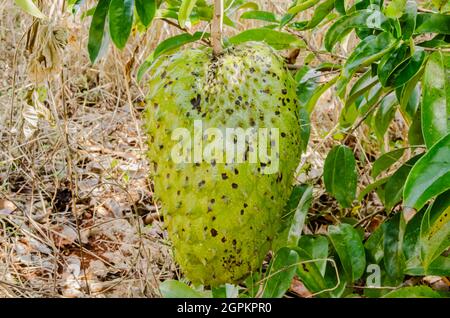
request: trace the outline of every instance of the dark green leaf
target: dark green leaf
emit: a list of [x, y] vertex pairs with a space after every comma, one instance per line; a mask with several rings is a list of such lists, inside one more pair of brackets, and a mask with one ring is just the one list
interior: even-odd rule
[[328, 231], [330, 240], [339, 257], [341, 263], [347, 278], [347, 282], [353, 282], [359, 279], [363, 274], [365, 270], [366, 264], [364, 247], [360, 236], [356, 229], [355, 229], [349, 224], [342, 223], [336, 226], [331, 225]]
[[291, 284], [293, 277], [295, 276], [297, 264], [299, 260], [297, 252], [288, 248], [281, 248], [276, 254], [270, 264], [266, 283], [264, 289], [263, 297], [268, 298], [279, 298], [283, 296], [289, 288]]
[[373, 164], [371, 174], [372, 178], [376, 178], [380, 173], [388, 169], [402, 157], [404, 153], [407, 148], [401, 148], [386, 153], [380, 156]]
[[430, 148], [426, 154], [415, 164], [409, 175], [404, 188], [404, 206], [414, 208], [417, 210], [421, 209], [427, 201], [449, 189], [450, 189], [450, 133], [449, 133]]
[[109, 9], [109, 27], [111, 38], [114, 44], [120, 49], [124, 48], [131, 33], [132, 26], [133, 22], [134, 6], [134, 0], [112, 0]]
[[295, 249], [295, 250], [299, 256], [299, 261], [301, 262], [297, 267], [297, 274], [308, 290], [313, 293], [319, 293], [321, 294], [316, 295], [319, 297], [326, 297], [330, 294], [327, 292], [320, 293], [322, 291], [323, 291], [332, 287], [327, 284], [327, 282], [321, 273], [319, 267], [316, 265], [322, 261], [314, 258], [306, 251], [300, 247]]
[[419, 82], [422, 76], [423, 72], [423, 66], [417, 74], [404, 85], [396, 89], [397, 98], [400, 103], [400, 109], [407, 122], [410, 123], [415, 116], [419, 108], [420, 103], [421, 91], [421, 86]]
[[403, 251], [403, 241], [405, 230], [406, 224], [402, 213], [396, 213], [392, 219], [382, 225], [383, 229], [383, 242], [384, 256], [383, 258], [386, 271], [386, 274], [395, 279], [402, 280], [404, 276], [405, 262], [405, 257]]
[[354, 122], [358, 116], [357, 106], [359, 107], [360, 103], [364, 100], [363, 94], [364, 95], [374, 87], [378, 82], [378, 77], [371, 77], [371, 69], [365, 73], [355, 82], [350, 91], [349, 96], [346, 100], [344, 107], [340, 115], [340, 125], [345, 128], [350, 127]]
[[324, 236], [306, 235], [308, 236], [302, 236], [298, 242], [298, 246], [306, 251], [313, 259], [317, 260], [316, 264], [322, 276], [324, 276], [326, 268], [327, 262], [326, 260], [328, 256], [328, 239]]
[[337, 12], [341, 15], [345, 15], [346, 13], [345, 0], [335, 0], [335, 7]]
[[105, 32], [105, 23], [110, 4], [110, 0], [100, 0], [98, 3], [93, 16], [89, 31], [88, 50], [90, 59], [92, 63], [95, 63], [99, 56], [103, 48], [106, 46], [108, 38], [107, 32]]
[[396, 107], [398, 103], [396, 98], [395, 93], [390, 93], [382, 99], [379, 107], [378, 107], [374, 116], [374, 121], [373, 125], [374, 127], [375, 133], [380, 141], [383, 142], [385, 134], [390, 124], [394, 117], [397, 107]]
[[409, 47], [407, 44], [403, 44], [396, 48], [384, 56], [379, 62], [377, 70], [377, 74], [381, 84], [385, 87], [391, 85], [392, 81], [389, 81], [393, 74], [400, 65], [408, 56]]
[[297, 95], [299, 100], [302, 105], [306, 105], [314, 93], [318, 86], [317, 82], [319, 77], [320, 77], [320, 73], [316, 69], [312, 69], [307, 66], [303, 66], [297, 73], [295, 78], [298, 84], [297, 87]]
[[412, 120], [408, 133], [408, 141], [410, 145], [414, 145], [418, 146], [420, 145], [424, 145], [424, 141], [422, 131], [421, 117], [421, 112], [420, 105], [417, 111]]
[[379, 11], [375, 10], [361, 10], [352, 13], [339, 19], [330, 27], [325, 36], [324, 42], [326, 50], [331, 51], [335, 44], [347, 34], [354, 28], [372, 28], [380, 30], [384, 28], [383, 25], [387, 18]]
[[293, 191], [286, 207], [285, 212], [282, 218], [283, 220], [283, 228], [275, 242], [277, 247], [273, 249], [276, 251], [279, 248], [286, 246], [296, 246], [303, 230], [304, 224], [312, 199], [312, 186], [296, 186]]
[[402, 39], [406, 40], [410, 38], [413, 34], [416, 26], [417, 8], [417, 4], [415, 0], [407, 0], [404, 14], [400, 17], [400, 22], [402, 30]]
[[390, 177], [385, 186], [384, 191], [385, 192], [384, 199], [384, 204], [387, 211], [391, 211], [394, 206], [402, 200], [402, 196], [405, 183], [408, 176], [415, 163], [416, 163], [422, 155], [417, 155], [409, 160], [404, 164]]
[[[356, 101], [356, 105], [357, 109], [361, 115], [365, 115], [379, 100], [383, 94], [384, 90], [380, 83], [378, 81], [368, 92], [363, 98]], [[369, 117], [365, 120], [369, 122], [370, 122], [370, 117]]]
[[364, 246], [371, 261], [375, 262], [377, 264], [380, 262], [384, 255], [384, 231], [383, 226], [379, 226], [370, 236], [365, 243]]
[[277, 23], [278, 21], [274, 13], [266, 11], [247, 11], [240, 16], [241, 19], [252, 19], [264, 21], [269, 22]]
[[398, 87], [403, 85], [411, 79], [420, 71], [423, 64], [425, 60], [426, 54], [424, 50], [420, 47], [416, 47], [414, 53], [411, 58], [402, 63], [397, 74], [395, 74], [395, 79], [393, 85], [394, 87]]
[[175, 36], [167, 39], [163, 41], [159, 44], [155, 50], [145, 61], [139, 68], [137, 76], [139, 82], [143, 76], [152, 65], [155, 59], [167, 52], [180, 47], [186, 44], [194, 42], [199, 40], [203, 38], [207, 38], [211, 35], [208, 33], [197, 32], [192, 35], [186, 33]]
[[435, 276], [450, 276], [450, 256], [439, 256], [429, 265], [427, 269], [423, 268], [423, 267], [420, 263], [419, 256], [412, 259], [408, 260], [407, 264], [407, 268], [405, 270], [405, 275], [418, 276], [426, 276], [430, 275]]
[[286, 33], [265, 28], [258, 28], [254, 29], [250, 29], [228, 39], [230, 44], [238, 44], [250, 41], [255, 41], [264, 42], [278, 50], [286, 49], [291, 48], [298, 48], [305, 47], [305, 42], [291, 34]]
[[423, 92], [422, 107], [422, 130], [426, 145], [430, 147], [434, 144], [441, 138], [450, 132], [450, 53], [434, 52], [429, 58], [425, 68], [422, 85]]
[[345, 63], [342, 74], [337, 86], [338, 94], [339, 96], [344, 91], [348, 82], [356, 71], [362, 67], [368, 66], [381, 58], [391, 50], [397, 46], [397, 41], [389, 32], [383, 32], [376, 36], [369, 36], [362, 40], [356, 47]]
[[187, 285], [179, 281], [173, 280], [167, 280], [162, 282], [159, 287], [161, 294], [164, 298], [203, 298], [210, 297], [210, 293], [197, 291], [193, 289]]
[[155, 0], [135, 0], [136, 4], [136, 10], [141, 22], [142, 22], [144, 26], [148, 27], [152, 21], [155, 15], [157, 7], [157, 1]]
[[357, 177], [356, 166], [356, 162], [353, 153], [350, 148], [341, 145], [334, 147], [328, 154], [324, 166], [324, 181], [327, 191], [336, 198], [343, 207], [351, 207], [351, 206], [356, 194]]
[[417, 15], [415, 34], [427, 33], [450, 34], [450, 15], [446, 14], [430, 13], [421, 13]]
[[390, 292], [383, 296], [385, 298], [438, 298], [440, 297], [439, 293], [438, 293], [427, 286], [413, 286], [411, 287], [403, 287], [399, 289]]

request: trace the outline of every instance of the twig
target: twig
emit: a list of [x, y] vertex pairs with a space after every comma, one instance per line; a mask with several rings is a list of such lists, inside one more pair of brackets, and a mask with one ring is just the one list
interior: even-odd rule
[[216, 56], [220, 54], [221, 54], [222, 50], [222, 43], [221, 45], [222, 37], [222, 28], [223, 20], [222, 22], [223, 12], [223, 0], [214, 0], [214, 10], [212, 22], [211, 27], [211, 39], [213, 50], [214, 55]]

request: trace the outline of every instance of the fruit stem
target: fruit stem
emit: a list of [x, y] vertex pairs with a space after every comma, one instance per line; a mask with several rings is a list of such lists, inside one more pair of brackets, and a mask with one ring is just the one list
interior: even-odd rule
[[222, 38], [223, 16], [223, 0], [214, 0], [214, 10], [212, 22], [211, 27], [211, 39], [213, 51], [213, 54], [216, 56], [221, 54], [222, 52], [222, 42], [221, 44]]

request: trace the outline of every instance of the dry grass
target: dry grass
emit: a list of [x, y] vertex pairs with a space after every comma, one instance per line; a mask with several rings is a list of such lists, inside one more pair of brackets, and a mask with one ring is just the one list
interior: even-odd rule
[[[27, 64], [32, 56], [26, 50], [26, 34], [33, 22], [31, 18], [18, 11], [9, 0], [0, 0], [0, 159], [0, 297], [113, 297], [154, 297], [159, 295], [158, 288], [159, 281], [179, 276], [172, 259], [169, 242], [159, 217], [159, 206], [152, 198], [152, 188], [145, 158], [145, 137], [141, 135], [140, 113], [144, 105], [145, 85], [140, 85], [134, 80], [136, 68], [159, 41], [180, 31], [158, 21], [150, 33], [136, 36], [122, 53], [113, 48], [101, 62], [93, 66], [89, 63], [86, 50], [87, 22], [67, 14], [60, 14], [60, 1], [55, 1], [53, 17], [56, 28], [61, 26], [68, 30], [69, 42], [63, 51], [61, 69], [47, 81], [37, 82], [27, 76]], [[308, 152], [302, 160], [311, 167], [299, 176], [299, 181], [311, 180], [316, 186], [314, 205], [311, 215], [312, 222], [306, 232], [323, 232], [326, 228], [326, 221], [332, 222], [339, 216], [349, 215], [362, 219], [376, 210], [376, 197], [358, 210], [341, 212], [330, 198], [325, 195], [320, 180], [324, 159], [330, 147], [337, 142], [333, 137], [342, 105], [330, 92], [322, 98], [313, 117], [312, 136]], [[361, 127], [350, 141], [361, 160], [373, 151], [374, 141], [365, 136], [366, 131]], [[266, 9], [287, 10], [287, 1], [260, 1]], [[311, 48], [320, 48], [322, 31], [305, 35]], [[360, 168], [364, 183], [368, 182], [365, 172], [369, 171], [370, 164]], [[40, 95], [30, 99], [29, 94], [36, 90]], [[239, 28], [254, 26], [256, 22], [249, 22]], [[298, 60], [300, 64], [305, 54], [301, 54]]]

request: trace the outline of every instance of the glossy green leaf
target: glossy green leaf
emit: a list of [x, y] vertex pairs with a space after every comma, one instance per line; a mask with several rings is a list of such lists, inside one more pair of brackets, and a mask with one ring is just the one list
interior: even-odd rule
[[345, 15], [346, 13], [345, 0], [335, 0], [335, 7], [337, 12], [341, 15]]
[[318, 86], [318, 80], [320, 76], [320, 72], [315, 69], [312, 69], [307, 66], [303, 66], [297, 73], [295, 77], [297, 83], [297, 95], [299, 100], [302, 105], [306, 105], [314, 93]]
[[312, 259], [317, 260], [316, 264], [322, 276], [324, 277], [327, 264], [326, 258], [328, 257], [328, 239], [324, 236], [309, 235], [305, 236], [302, 236], [298, 242], [298, 246], [303, 249], [311, 255]]
[[388, 169], [402, 157], [404, 153], [407, 148], [401, 148], [386, 153], [380, 156], [373, 164], [371, 174], [372, 178], [376, 178], [380, 173]]
[[240, 16], [241, 19], [251, 19], [264, 21], [268, 22], [277, 23], [278, 21], [274, 13], [273, 12], [263, 11], [247, 11]]
[[414, 146], [424, 145], [425, 143], [423, 137], [422, 130], [421, 117], [421, 112], [420, 105], [417, 111], [412, 120], [408, 133], [408, 141], [410, 145], [416, 145]]
[[415, 0], [407, 0], [406, 3], [404, 14], [400, 17], [399, 21], [401, 26], [402, 34], [402, 39], [406, 40], [410, 38], [413, 34], [416, 26], [417, 8], [417, 4]]
[[334, 286], [329, 286], [326, 281], [317, 265], [319, 263], [320, 265], [323, 259], [317, 259], [310, 255], [307, 251], [300, 247], [295, 249], [295, 250], [299, 256], [299, 262], [301, 262], [297, 267], [297, 274], [308, 290], [313, 293], [315, 293], [321, 293], [317, 295], [319, 297], [330, 297], [328, 292], [320, 292]]
[[450, 189], [450, 133], [449, 133], [430, 148], [427, 152], [414, 166], [409, 175], [404, 188], [404, 206], [414, 208], [417, 210], [422, 208], [427, 201], [449, 189]]
[[93, 16], [89, 31], [88, 49], [90, 60], [94, 64], [101, 54], [102, 48], [106, 48], [105, 47], [108, 41], [108, 34], [105, 28], [105, 24], [110, 4], [110, 0], [100, 0], [98, 3]]
[[326, 83], [319, 86], [317, 88], [310, 98], [306, 105], [305, 104], [305, 109], [309, 112], [307, 113], [312, 113], [312, 112], [320, 97], [338, 81], [339, 76], [337, 76], [327, 81]]
[[402, 200], [403, 191], [405, 183], [410, 172], [414, 165], [419, 159], [422, 155], [417, 155], [409, 160], [404, 164], [395, 172], [394, 172], [385, 185], [384, 191], [385, 193], [384, 198], [384, 202], [385, 208], [388, 212], [392, 210], [392, 208]]
[[423, 65], [418, 73], [404, 85], [396, 89], [397, 98], [400, 103], [400, 109], [407, 122], [410, 123], [415, 116], [419, 108], [421, 96], [421, 86], [419, 82], [422, 77], [423, 73]]
[[433, 204], [429, 206], [422, 220], [420, 231], [420, 257], [422, 261], [422, 264], [425, 270], [429, 267], [431, 263], [447, 249], [450, 247], [450, 190], [444, 195], [442, 195], [445, 206], [440, 205], [437, 199], [437, 205]]
[[341, 77], [337, 85], [337, 94], [341, 95], [342, 91], [345, 91], [345, 88], [348, 82], [356, 71], [361, 68], [370, 65], [381, 58], [391, 50], [397, 46], [397, 41], [389, 32], [383, 32], [376, 36], [369, 36], [362, 40], [355, 48], [347, 60], [344, 66]]
[[197, 32], [192, 35], [187, 33], [180, 34], [165, 40], [160, 43], [155, 50], [145, 61], [139, 68], [137, 75], [138, 82], [139, 80], [140, 82], [143, 76], [152, 65], [155, 59], [165, 53], [180, 47], [189, 43], [197, 41], [203, 38], [207, 38], [210, 36], [209, 33]]
[[333, 9], [335, 0], [327, 0], [318, 5], [313, 14], [311, 20], [307, 21], [304, 21], [304, 23], [300, 22], [299, 25], [298, 30], [306, 30], [311, 29], [315, 27], [321, 23], [325, 18]]
[[308, 186], [301, 198], [296, 208], [288, 234], [287, 243], [289, 245], [293, 245], [297, 246], [297, 244], [302, 232], [306, 218], [312, 199], [312, 186]]
[[416, 47], [414, 52], [412, 56], [401, 65], [397, 74], [396, 73], [393, 85], [394, 87], [398, 87], [403, 85], [413, 78], [420, 71], [425, 60], [426, 54], [424, 50], [420, 47]]
[[[362, 99], [358, 100], [357, 99], [356, 106], [358, 110], [361, 115], [365, 115], [372, 107], [373, 105], [377, 104], [383, 94], [384, 90], [384, 89], [378, 81], [367, 93]], [[370, 115], [366, 120], [366, 121], [370, 122]]]
[[370, 91], [378, 82], [378, 77], [372, 77], [371, 70], [369, 70], [360, 77], [354, 84], [351, 89], [348, 97], [345, 101], [344, 109], [341, 112], [339, 122], [342, 128], [346, 128], [350, 127], [355, 121], [359, 114], [357, 108], [364, 99], [364, 95]]
[[112, 0], [109, 9], [109, 29], [112, 41], [118, 49], [123, 49], [125, 46], [131, 33], [132, 26], [133, 22], [134, 8], [134, 0]]
[[404, 276], [405, 262], [405, 257], [403, 251], [403, 242], [406, 225], [402, 213], [396, 213], [390, 220], [382, 225], [383, 229], [383, 247], [384, 253], [383, 260], [387, 275], [395, 279], [402, 280]]
[[361, 237], [356, 229], [349, 224], [342, 223], [336, 226], [330, 225], [328, 231], [328, 235], [332, 244], [338, 255], [346, 276], [348, 282], [353, 282], [359, 279], [364, 274], [366, 267], [366, 263], [365, 252]]
[[427, 33], [450, 34], [450, 15], [446, 14], [430, 13], [421, 13], [417, 15], [415, 34]]
[[389, 80], [392, 76], [392, 75], [404, 60], [408, 57], [409, 47], [406, 43], [393, 50], [385, 55], [380, 61], [377, 68], [377, 74], [380, 82], [384, 87], [389, 86], [393, 83]]
[[425, 68], [422, 84], [423, 93], [422, 102], [422, 128], [426, 146], [430, 147], [434, 144], [441, 138], [450, 132], [450, 53], [444, 53], [439, 51], [432, 54], [429, 58]]
[[288, 13], [292, 15], [296, 15], [296, 14], [309, 8], [315, 5], [321, 1], [319, 0], [305, 0], [292, 7], [288, 10]]
[[286, 292], [289, 288], [291, 284], [292, 280], [295, 275], [298, 261], [299, 261], [299, 257], [296, 251], [290, 249], [285, 247], [279, 250], [275, 255], [269, 266], [266, 283], [265, 282], [263, 297], [266, 298], [281, 298]]
[[415, 276], [426, 276], [430, 275], [435, 276], [450, 276], [450, 256], [439, 256], [429, 265], [427, 269], [422, 266], [418, 257], [408, 260], [407, 265], [405, 272], [406, 275]]
[[204, 298], [211, 297], [210, 293], [206, 292], [201, 292], [193, 289], [187, 285], [179, 281], [173, 280], [167, 280], [162, 282], [159, 287], [161, 294], [164, 298]]
[[280, 248], [287, 246], [296, 246], [301, 235], [312, 198], [312, 187], [305, 185], [299, 185], [294, 187], [283, 213], [282, 218], [281, 228], [273, 244], [273, 250], [276, 251]]
[[440, 297], [439, 293], [438, 293], [429, 287], [427, 286], [414, 286], [410, 287], [403, 287], [399, 289], [390, 292], [383, 296], [383, 298], [438, 298]]
[[151, 23], [155, 15], [157, 8], [157, 1], [155, 0], [135, 0], [136, 4], [135, 3], [137, 13], [141, 22], [142, 22], [144, 26], [148, 27]]
[[37, 18], [41, 19], [45, 19], [47, 18], [39, 9], [34, 3], [32, 0], [15, 0], [16, 5], [17, 5], [23, 10], [27, 13]]
[[264, 42], [278, 50], [286, 49], [291, 48], [300, 48], [305, 47], [304, 41], [295, 36], [291, 34], [279, 31], [269, 29], [265, 28], [258, 28], [254, 29], [250, 29], [242, 32], [237, 35], [229, 38], [229, 44], [238, 44], [250, 41]]
[[351, 207], [351, 206], [356, 194], [357, 177], [356, 166], [356, 162], [352, 150], [345, 146], [341, 145], [334, 147], [328, 154], [324, 166], [324, 176], [323, 176], [326, 189], [343, 207]]
[[380, 30], [384, 28], [384, 23], [386, 22], [386, 18], [381, 12], [374, 10], [360, 10], [347, 15], [340, 18], [330, 27], [325, 36], [324, 42], [325, 48], [329, 51], [331, 51], [335, 44], [346, 35], [354, 28], [371, 28]]
[[372, 261], [376, 264], [378, 264], [382, 259], [384, 255], [384, 231], [383, 226], [379, 226], [369, 237], [365, 243], [364, 246], [366, 250], [366, 254], [370, 259], [370, 261]]
[[306, 109], [307, 108], [301, 107], [299, 111], [300, 132], [301, 140], [301, 150], [302, 152], [306, 152], [309, 142], [311, 131], [311, 126], [309, 114]]
[[395, 93], [392, 92], [383, 98], [380, 104], [375, 113], [373, 120], [373, 124], [376, 136], [383, 143], [385, 133], [386, 133], [389, 126], [394, 117], [397, 107], [398, 103], [396, 98]]

